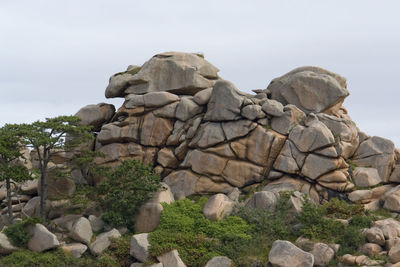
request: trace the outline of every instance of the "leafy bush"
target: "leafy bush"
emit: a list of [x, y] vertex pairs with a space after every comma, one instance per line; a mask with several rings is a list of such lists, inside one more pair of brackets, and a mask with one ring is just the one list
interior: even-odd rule
[[99, 185], [99, 193], [104, 195], [104, 199], [102, 201], [102, 206], [106, 212], [103, 215], [103, 220], [109, 224], [116, 226], [126, 225], [129, 229], [133, 229], [134, 223], [134, 215], [138, 210], [142, 204], [152, 197], [152, 193], [156, 192], [161, 187], [160, 178], [151, 167], [143, 164], [136, 160], [126, 160], [106, 174], [106, 180]]
[[14, 246], [21, 247], [26, 247], [27, 244], [29, 240], [32, 236], [28, 231], [28, 227], [37, 223], [39, 223], [42, 221], [38, 218], [29, 218], [27, 219], [9, 226], [4, 230], [4, 232], [7, 236], [10, 241]]
[[153, 232], [149, 234], [149, 240], [151, 245], [149, 251], [152, 256], [160, 255], [173, 249], [177, 249], [183, 261], [189, 266], [204, 266], [206, 262], [214, 256], [221, 255], [231, 256], [227, 252], [234, 250], [236, 245], [246, 243], [251, 239], [250, 233], [252, 228], [242, 219], [236, 216], [230, 216], [222, 220], [214, 222], [205, 218], [202, 212], [202, 208], [207, 200], [206, 198], [202, 198], [196, 202], [186, 199], [177, 201], [169, 205], [163, 204], [163, 211], [158, 228]]

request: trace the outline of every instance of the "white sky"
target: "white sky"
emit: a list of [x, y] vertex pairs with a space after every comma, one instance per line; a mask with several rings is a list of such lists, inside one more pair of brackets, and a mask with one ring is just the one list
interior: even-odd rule
[[121, 99], [104, 99], [104, 93], [109, 76], [126, 68], [130, 64], [140, 65], [155, 54], [166, 51], [202, 52], [210, 62], [220, 69], [220, 76], [235, 83], [240, 90], [247, 91], [258, 88], [265, 88], [272, 79], [302, 65], [316, 65], [338, 73], [347, 78], [350, 94], [344, 104], [360, 129], [370, 135], [376, 135], [391, 139], [400, 148], [400, 113], [398, 105], [400, 98], [400, 88], [398, 80], [400, 76], [400, 1], [338, 0], [327, 1], [315, 0], [290, 1], [286, 0], [267, 1], [213, 0], [192, 1], [186, 0], [141, 1], [69, 0], [0, 0], [0, 124], [30, 122], [47, 117], [73, 114], [83, 106], [103, 102], [115, 103], [117, 108], [123, 103]]

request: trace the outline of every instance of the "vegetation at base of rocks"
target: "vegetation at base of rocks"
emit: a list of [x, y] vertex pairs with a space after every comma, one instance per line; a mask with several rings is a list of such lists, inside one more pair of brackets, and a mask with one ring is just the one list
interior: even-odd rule
[[75, 193], [67, 198], [71, 200], [71, 204], [81, 204], [85, 208], [90, 201], [98, 201], [99, 197], [98, 191], [96, 187], [88, 185], [78, 185], [77, 184]]
[[79, 267], [115, 267], [130, 266], [128, 265], [124, 265], [119, 262], [117, 258], [113, 258], [108, 254], [103, 255], [97, 258], [89, 256], [84, 256], [78, 259], [74, 258], [66, 253], [61, 249], [54, 250], [40, 253], [27, 250], [20, 250], [13, 253], [0, 259], [0, 266], [27, 267], [72, 267], [70, 266]]
[[32, 267], [30, 266], [41, 267], [49, 267], [54, 266], [61, 267], [78, 266], [75, 259], [67, 255], [61, 250], [50, 251], [52, 252], [39, 253], [27, 250], [20, 250], [13, 253], [7, 256], [2, 257], [0, 261], [0, 266], [26, 267]]
[[[364, 238], [361, 232], [362, 229], [370, 226], [373, 221], [377, 219], [376, 215], [364, 210], [363, 206], [358, 204], [351, 204], [335, 199], [331, 199], [330, 201], [320, 206], [317, 206], [306, 200], [303, 206], [302, 212], [297, 221], [302, 224], [300, 231], [301, 236], [312, 240], [321, 241], [329, 243], [333, 242], [340, 245], [338, 255], [351, 254], [356, 253], [360, 245], [364, 242]], [[336, 219], [345, 219], [349, 220], [348, 226]]]
[[41, 222], [41, 219], [37, 218], [29, 218], [20, 222], [14, 223], [16, 224], [11, 225], [4, 229], [4, 232], [10, 241], [14, 246], [21, 247], [26, 247], [29, 240], [32, 236], [33, 235], [29, 233], [28, 228], [33, 225]]
[[106, 178], [99, 186], [82, 185], [78, 185], [74, 194], [68, 197], [72, 205], [79, 208], [73, 209], [73, 213], [81, 213], [85, 211], [91, 203], [100, 203], [99, 207], [104, 211], [102, 218], [105, 222], [115, 227], [126, 226], [132, 231], [134, 227], [134, 217], [141, 205], [151, 198], [154, 192], [158, 191], [161, 187], [160, 178], [151, 167], [136, 160], [121, 161], [121, 165], [112, 168], [108, 168], [103, 174]]
[[378, 209], [380, 210], [374, 211], [371, 213], [379, 218], [389, 218], [393, 217], [393, 215], [389, 210], [382, 208]]
[[119, 265], [116, 266], [130, 266], [132, 262], [132, 260], [130, 254], [130, 242], [132, 237], [132, 233], [126, 233], [126, 234], [118, 238], [113, 238], [111, 239], [111, 243], [108, 249], [103, 256], [104, 257], [108, 257], [109, 259], [113, 259], [117, 261]]
[[344, 201], [338, 200], [337, 198], [333, 198], [328, 202], [327, 202], [323, 205], [319, 206], [321, 210], [326, 216], [339, 219], [346, 219], [350, 218], [355, 215], [359, 215], [363, 214], [365, 210], [362, 204], [350, 204]]
[[205, 218], [202, 212], [202, 208], [207, 200], [206, 198], [201, 198], [196, 202], [186, 199], [177, 201], [169, 205], [163, 204], [164, 209], [161, 215], [160, 223], [157, 229], [149, 234], [149, 241], [151, 245], [149, 251], [153, 257], [167, 252], [173, 249], [177, 249], [182, 260], [189, 266], [204, 266], [206, 262], [214, 256], [223, 255], [233, 258], [237, 245], [247, 243], [251, 238], [252, 227], [238, 216], [230, 216], [222, 220], [213, 222]]
[[110, 170], [110, 167], [106, 166], [98, 165], [95, 160], [97, 158], [103, 158], [107, 155], [99, 151], [94, 151], [86, 149], [83, 149], [78, 151], [74, 151], [74, 156], [72, 159], [71, 164], [74, 168], [79, 169], [81, 173], [83, 178], [87, 181], [89, 180], [89, 175], [96, 176], [98, 176]]
[[127, 234], [119, 238], [113, 239], [112, 238], [110, 247], [106, 250], [104, 254], [98, 257], [91, 256], [89, 253], [85, 253], [81, 258], [77, 259], [66, 253], [62, 249], [58, 249], [40, 253], [35, 252], [28, 250], [20, 250], [13, 253], [0, 259], [0, 266], [27, 267], [35, 266], [42, 267], [68, 267], [72, 266], [79, 267], [117, 267], [130, 266], [132, 262], [129, 252], [130, 248], [130, 244], [131, 234]]
[[102, 218], [107, 223], [115, 227], [122, 226], [126, 226], [132, 230], [134, 226], [134, 217], [141, 205], [151, 198], [154, 192], [158, 191], [161, 187], [160, 176], [156, 174], [153, 168], [136, 160], [126, 160], [106, 174], [106, 179], [99, 186], [98, 191], [103, 197], [101, 201], [102, 206], [105, 211]]
[[245, 244], [241, 244], [240, 252], [235, 257], [235, 262], [240, 266], [246, 266], [246, 262], [257, 261], [266, 262], [268, 259], [268, 255], [274, 241], [277, 240], [284, 240], [295, 241], [298, 236], [294, 230], [294, 226], [297, 222], [296, 219], [290, 211], [290, 207], [288, 201], [291, 195], [292, 194], [284, 192], [278, 201], [276, 209], [273, 211], [257, 209], [249, 209], [244, 207], [238, 210], [236, 214], [252, 226], [252, 233], [251, 231], [252, 238]]
[[[294, 215], [289, 203], [290, 193], [283, 193], [280, 198], [274, 211], [256, 209], [240, 208], [234, 214], [220, 221], [214, 222], [210, 221], [203, 216], [202, 208], [207, 199], [203, 198], [196, 201], [186, 199], [177, 201], [169, 205], [165, 204], [159, 227], [153, 232], [149, 234], [150, 248], [150, 253], [153, 257], [169, 251], [173, 249], [177, 249], [183, 261], [189, 266], [203, 266], [211, 257], [219, 255], [226, 256], [233, 260], [237, 266], [249, 266], [250, 263], [267, 262], [272, 243], [276, 240], [287, 240], [294, 242], [299, 236], [316, 241], [340, 244], [338, 255], [351, 254], [356, 254], [359, 248], [365, 241], [360, 230], [370, 227], [372, 222], [380, 218], [375, 213], [364, 210], [363, 206], [358, 204], [350, 204], [342, 200], [332, 199], [323, 205], [317, 206], [306, 199], [301, 213], [298, 217]], [[348, 227], [338, 219], [348, 220]], [[333, 259], [333, 265], [337, 259]]]

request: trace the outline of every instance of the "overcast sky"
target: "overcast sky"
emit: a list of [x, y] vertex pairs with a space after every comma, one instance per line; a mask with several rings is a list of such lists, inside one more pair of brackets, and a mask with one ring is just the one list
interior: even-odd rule
[[141, 65], [155, 54], [166, 51], [203, 52], [209, 61], [220, 69], [220, 76], [235, 83], [239, 89], [245, 91], [266, 87], [272, 79], [300, 66], [311, 65], [323, 67], [347, 78], [350, 95], [345, 101], [344, 105], [361, 130], [370, 135], [376, 135], [391, 139], [400, 148], [400, 88], [399, 84], [400, 70], [400, 1], [339, 0], [329, 1], [286, 1], [282, 0], [270, 1], [216, 1], [165, 0], [161, 1], [48, 0], [0, 0], [0, 124], [30, 122], [47, 117], [73, 114], [85, 105], [107, 102], [120, 106], [123, 99], [105, 99], [104, 92], [110, 76], [132, 64]]

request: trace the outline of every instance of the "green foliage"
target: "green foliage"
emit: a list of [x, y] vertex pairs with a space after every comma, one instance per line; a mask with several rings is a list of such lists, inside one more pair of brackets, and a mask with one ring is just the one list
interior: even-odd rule
[[98, 201], [99, 197], [98, 190], [96, 187], [88, 185], [76, 185], [76, 190], [73, 195], [72, 195], [68, 198], [70, 199], [72, 204], [83, 204], [85, 207], [87, 203], [91, 201]]
[[[288, 201], [290, 197], [290, 193], [282, 193], [281, 197], [278, 202], [275, 211], [272, 211], [260, 209], [249, 209], [244, 207], [239, 210], [236, 215], [240, 217], [252, 226], [252, 239], [245, 244], [240, 244], [234, 248], [238, 253], [233, 257], [238, 265], [241, 266], [256, 259], [265, 262], [268, 260], [268, 255], [274, 241], [278, 239], [294, 241], [297, 237], [296, 233], [293, 230], [293, 226], [297, 223], [292, 213], [291, 213]], [[238, 246], [241, 249], [237, 249]]]
[[[107, 253], [103, 255], [96, 258], [89, 255], [85, 255], [79, 259], [73, 258], [70, 254], [63, 252], [60, 248], [55, 250], [39, 253], [28, 250], [20, 250], [13, 253], [0, 259], [0, 266], [25, 267], [68, 267], [72, 266], [77, 267], [121, 267], [130, 266], [130, 264], [126, 265], [124, 261], [120, 262], [119, 259]], [[127, 255], [129, 256], [129, 252]]]
[[111, 239], [111, 243], [109, 247], [100, 259], [101, 261], [102, 266], [130, 266], [132, 262], [130, 254], [130, 242], [132, 235], [130, 234], [125, 234], [125, 235], [118, 238], [115, 238]]
[[4, 232], [7, 236], [10, 241], [14, 246], [21, 247], [26, 247], [27, 244], [29, 240], [32, 236], [28, 231], [28, 227], [37, 223], [39, 223], [42, 221], [38, 218], [29, 218], [27, 219], [9, 226], [5, 228]]
[[365, 209], [364, 209], [363, 205], [359, 204], [350, 204], [344, 201], [341, 201], [336, 198], [332, 198], [331, 200], [320, 207], [322, 209], [324, 209], [323, 213], [327, 216], [334, 218], [342, 219], [346, 219], [350, 218], [355, 215], [359, 215], [364, 214]]
[[88, 175], [89, 173], [96, 176], [106, 172], [109, 171], [110, 168], [106, 166], [103, 166], [96, 164], [95, 159], [98, 158], [104, 158], [105, 154], [99, 151], [94, 151], [86, 149], [81, 149], [83, 150], [75, 151], [71, 164], [73, 168], [80, 169], [81, 171], [82, 176], [87, 180], [88, 180]]
[[112, 239], [109, 247], [104, 254], [98, 257], [94, 257], [87, 253], [84, 254], [82, 258], [76, 259], [59, 249], [46, 252], [38, 253], [27, 250], [20, 250], [13, 253], [0, 259], [0, 266], [27, 267], [35, 266], [44, 267], [70, 267], [68, 266], [83, 267], [89, 266], [94, 267], [117, 267], [130, 266], [132, 262], [129, 252], [130, 250], [130, 243], [131, 235], [127, 234], [119, 238]]
[[336, 133], [331, 130], [332, 135], [333, 135], [335, 143], [334, 141], [334, 143], [335, 147], [338, 143], [339, 145], [340, 139], [340, 138], [339, 134]]
[[[74, 148], [83, 142], [94, 138], [90, 132], [91, 127], [79, 125], [80, 118], [75, 116], [60, 116], [53, 118], [48, 118], [44, 121], [37, 121], [30, 124], [24, 124], [18, 125], [18, 128], [22, 133], [26, 145], [35, 149], [38, 154], [39, 161], [42, 160], [44, 164], [51, 156], [50, 150], [69, 150]], [[74, 137], [66, 140], [67, 134]]]
[[351, 254], [355, 254], [358, 250], [361, 245], [365, 242], [365, 238], [364, 237], [361, 233], [361, 228], [357, 226], [351, 225], [347, 226], [349, 227], [344, 227], [343, 231], [338, 233], [334, 241], [339, 244], [340, 244], [340, 248], [337, 255]]
[[[361, 230], [366, 227], [370, 227], [372, 221], [376, 219], [376, 216], [368, 212], [366, 212], [362, 206], [358, 204], [349, 204], [344, 201], [340, 201], [336, 199], [331, 199], [330, 201], [320, 206], [316, 206], [307, 201], [304, 203], [302, 212], [299, 218], [299, 222], [303, 225], [300, 231], [301, 236], [311, 239], [326, 242], [334, 242], [340, 244], [339, 255], [348, 254], [354, 254], [363, 242], [364, 238], [361, 233]], [[347, 226], [333, 218], [349, 219], [349, 225]]]
[[8, 219], [9, 223], [12, 223], [13, 219], [11, 208], [11, 178], [14, 182], [18, 182], [32, 178], [26, 167], [21, 164], [18, 164], [18, 159], [23, 157], [21, 151], [23, 147], [21, 143], [22, 136], [22, 132], [14, 125], [7, 124], [0, 128], [0, 181], [6, 181], [7, 195], [8, 212], [9, 216]]
[[[39, 167], [41, 175], [41, 180], [40, 211], [41, 218], [45, 220], [46, 200], [46, 182], [47, 178], [48, 164], [53, 154], [62, 151], [72, 151], [80, 144], [94, 138], [90, 131], [91, 127], [79, 125], [80, 118], [75, 116], [60, 116], [53, 118], [48, 118], [44, 121], [37, 121], [30, 124], [25, 124], [15, 125], [15, 127], [23, 137], [23, 144], [35, 150], [39, 163]], [[70, 138], [66, 139], [68, 135]]]
[[380, 209], [376, 211], [373, 211], [372, 214], [379, 218], [391, 218], [393, 217], [392, 213], [388, 210], [383, 208]]
[[198, 52], [193, 54], [198, 55], [196, 56], [200, 57], [204, 59], [205, 57], [204, 53]]
[[349, 225], [361, 228], [370, 228], [373, 221], [378, 220], [378, 217], [368, 212], [365, 212], [365, 214], [358, 214], [352, 217], [349, 221]]
[[357, 166], [357, 165], [350, 160], [348, 160], [350, 159], [346, 160], [346, 162], [349, 166], [350, 170], [350, 173], [354, 172], [354, 171]]
[[204, 266], [207, 261], [213, 257], [219, 255], [225, 255], [229, 257], [229, 253], [235, 249], [235, 245], [246, 243], [251, 239], [250, 233], [252, 228], [243, 220], [236, 216], [230, 216], [222, 220], [214, 222], [205, 218], [202, 212], [202, 208], [207, 200], [206, 198], [202, 198], [196, 202], [186, 199], [177, 201], [169, 205], [163, 204], [164, 207], [159, 226], [155, 231], [149, 234], [149, 238], [151, 246], [149, 251], [152, 256], [160, 255], [173, 249], [177, 249], [183, 261], [189, 266]]
[[61, 267], [78, 266], [75, 259], [64, 254], [62, 250], [58, 250], [50, 252], [40, 253], [34, 252], [27, 250], [19, 250], [7, 256], [1, 258], [0, 262], [0, 266], [26, 267], [32, 267], [30, 266], [41, 267]]
[[126, 160], [106, 174], [106, 178], [104, 182], [99, 185], [99, 193], [103, 195], [102, 205], [105, 211], [103, 215], [103, 220], [109, 224], [116, 226], [126, 225], [129, 229], [133, 229], [134, 223], [134, 215], [138, 210], [142, 204], [152, 197], [152, 194], [161, 188], [160, 178], [151, 167], [143, 164], [136, 160]]
[[141, 69], [141, 67], [135, 67], [130, 70], [122, 72], [119, 72], [113, 75], [116, 76], [125, 74], [129, 74], [134, 75], [138, 73]]
[[22, 133], [15, 125], [7, 124], [0, 128], [0, 161], [1, 165], [9, 163], [22, 156], [21, 151], [22, 147], [23, 147], [21, 143]]

